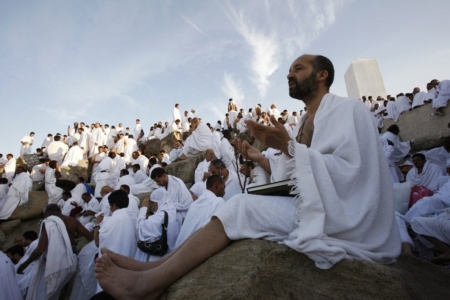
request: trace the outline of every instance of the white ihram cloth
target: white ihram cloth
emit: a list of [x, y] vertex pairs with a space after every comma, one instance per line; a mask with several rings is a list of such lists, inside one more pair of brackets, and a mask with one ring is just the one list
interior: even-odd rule
[[30, 177], [25, 171], [21, 173], [16, 175], [10, 187], [6, 196], [3, 197], [4, 201], [0, 202], [0, 220], [4, 220], [8, 219], [17, 207], [24, 204], [28, 202], [28, 194], [32, 187], [32, 181]]
[[142, 155], [140, 155], [137, 159], [133, 160], [134, 165], [135, 164], [139, 164], [140, 166], [140, 170], [141, 170], [147, 174], [147, 172], [149, 160], [146, 156]]
[[43, 181], [44, 179], [44, 174], [39, 171], [42, 169], [46, 169], [47, 167], [45, 163], [36, 165], [33, 167], [30, 175], [32, 179], [32, 181], [37, 182]]
[[182, 120], [179, 108], [176, 108], [176, 106], [173, 110], [173, 121], [174, 123], [177, 119], [181, 121]]
[[[135, 184], [131, 186], [130, 187], [130, 193], [134, 195], [151, 192], [156, 189], [158, 188], [158, 186], [154, 180], [152, 180], [148, 175], [146, 179], [144, 182], [143, 182], [139, 184]], [[149, 173], [150, 175], [154, 168], [160, 168], [161, 166], [157, 164], [155, 164], [150, 168]]]
[[202, 123], [199, 123], [196, 128], [189, 137], [186, 141], [185, 145], [183, 149], [183, 153], [187, 156], [191, 156], [213, 148], [212, 141], [212, 134], [208, 126]]
[[[222, 198], [226, 201], [230, 199], [234, 196], [243, 192], [239, 183], [238, 174], [228, 169], [229, 175], [226, 182], [225, 183], [225, 194]], [[201, 181], [196, 183], [190, 188], [191, 192], [192, 192], [198, 196], [201, 196], [207, 190], [206, 187], [206, 181]]]
[[15, 266], [9, 258], [0, 250], [0, 299], [9, 300], [9, 299], [14, 300], [19, 300], [23, 299], [22, 295], [15, 277]]
[[86, 154], [89, 150], [89, 144], [88, 146], [89, 140], [89, 136], [85, 131], [81, 133], [80, 136], [78, 143], [78, 145], [86, 151]]
[[14, 175], [16, 168], [16, 159], [14, 158], [10, 158], [5, 164], [3, 168], [4, 170], [5, 176], [8, 180], [8, 183], [11, 183], [11, 181]]
[[117, 184], [116, 184], [114, 188], [115, 190], [119, 190], [121, 185], [128, 185], [129, 187], [135, 184], [136, 184], [135, 179], [130, 175], [125, 175], [121, 177], [120, 178]]
[[442, 171], [438, 166], [427, 161], [423, 167], [421, 174], [418, 174], [418, 169], [415, 167], [409, 170], [406, 176], [406, 181], [410, 182], [416, 186], [425, 186], [432, 191], [435, 192], [438, 190], [438, 181], [440, 176], [446, 175]]
[[138, 150], [138, 146], [135, 140], [128, 138], [126, 141], [126, 145], [124, 149], [124, 157], [127, 162], [130, 162], [132, 159], [132, 152], [136, 151]]
[[84, 154], [83, 156], [83, 151], [78, 145], [74, 145], [69, 149], [65, 158], [64, 161], [61, 166], [77, 166], [79, 160], [83, 160]]
[[103, 197], [99, 203], [99, 212], [95, 214], [95, 217], [102, 215], [106, 217], [111, 215], [111, 212], [109, 203], [108, 199], [111, 193], [112, 192], [110, 192]]
[[68, 149], [68, 145], [60, 141], [52, 141], [47, 148], [47, 152], [49, 160], [55, 160], [58, 162], [58, 166], [62, 165], [64, 155], [67, 153]]
[[115, 147], [117, 151], [118, 154], [123, 153], [125, 150], [125, 137], [120, 138], [117, 142], [116, 141]]
[[48, 245], [46, 250], [39, 258], [34, 268], [30, 286], [27, 293], [26, 300], [37, 299], [58, 299], [61, 290], [70, 279], [76, 270], [77, 264], [77, 256], [73, 253], [70, 239], [65, 224], [59, 217], [54, 216], [50, 216], [43, 220], [41, 227], [45, 225], [48, 238]]
[[41, 148], [45, 148], [44, 147], [46, 148], [53, 140], [53, 137], [46, 137], [42, 143]]
[[136, 125], [133, 131], [134, 139], [137, 141], [139, 139], [139, 135], [140, 135], [142, 129], [142, 125], [140, 124], [136, 124]]
[[221, 157], [220, 150], [221, 140], [222, 136], [221, 135], [218, 131], [214, 131], [213, 133], [212, 131], [212, 148], [214, 151], [214, 155], [215, 153], [216, 158], [220, 159]]
[[[100, 209], [99, 201], [91, 195], [91, 198], [89, 202], [84, 202], [82, 208], [83, 209], [82, 212], [91, 211], [95, 213], [97, 213], [101, 210]], [[86, 216], [80, 216], [79, 219], [80, 223], [84, 225], [88, 224], [94, 217], [94, 215], [90, 215]]]
[[417, 93], [414, 96], [412, 104], [412, 108], [420, 107], [420, 106], [424, 105], [424, 101], [428, 99], [425, 98], [427, 97], [427, 93], [426, 93], [422, 91]]
[[70, 212], [77, 206], [75, 206], [70, 203], [75, 202], [76, 202], [78, 206], [82, 206], [83, 205], [83, 201], [81, 199], [73, 198], [69, 198], [68, 200], [64, 201], [64, 204], [62, 208], [61, 209], [61, 213], [66, 216], [70, 216]]
[[206, 190], [197, 200], [193, 202], [189, 209], [182, 226], [175, 245], [176, 249], [180, 245], [195, 232], [209, 222], [212, 216], [225, 202], [221, 197], [217, 197], [215, 194], [208, 190]]
[[16, 265], [15, 267], [16, 279], [20, 289], [21, 293], [24, 298], [26, 297], [27, 291], [30, 285], [33, 272], [34, 265], [38, 262], [35, 261], [31, 262], [27, 268], [23, 271], [23, 274], [19, 274], [18, 275], [17, 270], [21, 264], [22, 264], [28, 259], [31, 254], [36, 248], [38, 244], [39, 240], [37, 239], [32, 242], [28, 247], [25, 254], [19, 261]]
[[21, 140], [21, 142], [26, 143], [25, 145], [22, 144], [20, 151], [20, 155], [32, 154], [32, 147], [31, 147], [34, 141], [33, 137], [26, 135]]
[[77, 201], [82, 200], [81, 195], [82, 197], [82, 194], [87, 192], [87, 190], [84, 184], [82, 183], [80, 183], [75, 186], [75, 188], [71, 191], [72, 197], [73, 200], [74, 198], [76, 202]]
[[78, 265], [72, 290], [70, 297], [70, 300], [85, 300], [90, 298], [95, 295], [97, 286], [97, 282], [94, 271], [95, 265], [95, 257], [98, 252], [98, 248], [95, 244], [95, 241], [91, 241], [91, 242], [85, 245], [82, 249], [78, 255]]
[[431, 88], [431, 89], [427, 91], [426, 95], [426, 99], [427, 101], [430, 100], [434, 100], [432, 99], [436, 98], [436, 90], [435, 88]]
[[183, 181], [180, 179], [171, 175], [167, 175], [168, 177], [168, 183], [166, 189], [168, 193], [168, 198], [170, 199], [177, 209], [177, 221], [180, 229], [184, 218], [189, 208], [193, 201], [190, 193]]
[[[227, 236], [233, 240], [247, 238], [262, 238], [283, 243], [297, 251], [304, 253], [315, 261], [317, 267], [327, 269], [343, 259], [356, 259], [387, 264], [393, 263], [400, 252], [400, 241], [399, 232], [394, 216], [394, 196], [388, 168], [378, 137], [378, 133], [369, 111], [360, 101], [339, 97], [328, 93], [323, 98], [316, 113], [314, 123], [314, 134], [309, 148], [292, 140], [289, 144], [289, 150], [293, 157], [285, 167], [293, 167], [292, 176], [296, 198], [249, 195], [240, 195], [232, 198], [215, 214], [222, 222]], [[298, 132], [307, 115], [305, 114], [297, 126], [293, 136]]]
[[[99, 230], [99, 249], [106, 248], [119, 254], [129, 257], [134, 257], [136, 250], [136, 240], [135, 227], [126, 209], [122, 208], [114, 211], [110, 217], [104, 219]], [[103, 290], [101, 288], [97, 283], [97, 293]], [[99, 252], [99, 257], [101, 257], [101, 252]]]
[[411, 222], [411, 226], [414, 232], [421, 235], [434, 237], [443, 242], [450, 245], [450, 210], [448, 209], [440, 214], [436, 216], [428, 217], [419, 217], [413, 218]]
[[387, 162], [388, 163], [392, 181], [392, 183], [403, 181], [404, 177], [403, 173], [400, 170], [392, 158], [392, 155], [394, 151], [394, 147], [388, 144], [388, 142], [385, 138], [381, 137], [380, 139], [383, 151], [384, 151]]
[[139, 184], [144, 182], [148, 177], [143, 170], [140, 169], [136, 171], [138, 172], [133, 173], [132, 175], [135, 180], [135, 184]]
[[395, 162], [397, 162], [405, 157], [409, 152], [411, 147], [410, 148], [410, 143], [409, 141], [405, 142], [401, 142], [398, 135], [396, 135], [388, 131], [382, 135], [382, 138], [386, 139], [390, 141], [394, 144], [394, 150], [391, 156], [391, 159]]
[[447, 180], [439, 189], [436, 193], [431, 196], [422, 198], [413, 205], [405, 215], [405, 219], [409, 222], [415, 217], [426, 216], [430, 214], [435, 214], [441, 212], [449, 207], [450, 207], [450, 176], [443, 176], [439, 179]]
[[[167, 236], [168, 251], [167, 255], [175, 249], [175, 245], [180, 229], [180, 227], [176, 220], [176, 208], [170, 199], [168, 194], [164, 188], [157, 188], [150, 196], [151, 201], [159, 203], [157, 211], [146, 219], [147, 207], [140, 208], [137, 226], [138, 237], [140, 241], [146, 241], [153, 238], [160, 238], [162, 234], [162, 224], [164, 224], [164, 211], [166, 211], [168, 215]], [[137, 248], [135, 255], [135, 259], [146, 262], [147, 261], [155, 261], [163, 256], [158, 256], [150, 255]]]
[[103, 145], [105, 134], [102, 129], [102, 128], [98, 127], [100, 128], [94, 128], [91, 133], [90, 136], [90, 140], [89, 138], [90, 143], [89, 154], [89, 158], [93, 156], [94, 154], [98, 153], [98, 147], [101, 145]]
[[138, 218], [140, 201], [138, 198], [133, 195], [129, 194], [128, 196], [129, 200], [129, 204], [127, 208], [126, 209], [129, 216], [132, 221], [134, 226], [136, 226], [137, 218]]
[[220, 150], [221, 159], [225, 164], [228, 170], [232, 170], [236, 172], [237, 170], [235, 152], [233, 146], [232, 147], [230, 143], [225, 137], [221, 139]]
[[46, 169], [45, 176], [45, 191], [47, 192], [48, 196], [48, 203], [51, 204], [56, 204], [62, 197], [63, 189], [60, 188], [56, 186], [56, 183], [55, 170], [49, 167]]
[[9, 188], [8, 184], [0, 184], [0, 208], [3, 204], [1, 203], [5, 203], [2, 201], [6, 200], [6, 196], [9, 190]]
[[446, 172], [447, 165], [448, 167], [447, 161], [450, 160], [450, 153], [446, 150], [444, 146], [440, 147], [434, 148], [425, 152], [420, 152], [422, 153], [426, 156], [426, 160], [434, 164], [439, 166], [442, 170], [444, 172]]
[[411, 104], [409, 103], [409, 99], [405, 96], [401, 96], [396, 99], [395, 103], [397, 110], [398, 113], [400, 114], [405, 111], [408, 111], [410, 108], [411, 110]]
[[205, 158], [203, 161], [198, 164], [196, 169], [195, 170], [194, 179], [195, 177], [195, 183], [204, 181], [203, 180], [203, 177], [205, 172], [207, 173], [209, 172], [209, 168], [210, 162], [208, 162]]
[[116, 166], [116, 164], [115, 160], [111, 159], [110, 157], [106, 157], [99, 163], [98, 168], [99, 171], [97, 173], [95, 179], [96, 184], [94, 193], [96, 198], [97, 197], [101, 197], [101, 196], [100, 192], [103, 187], [106, 186], [114, 187], [115, 183], [114, 177], [114, 173], [113, 171]]
[[450, 80], [442, 80], [439, 84], [436, 90], [436, 98], [433, 99], [432, 106], [434, 108], [446, 107], [450, 98]]
[[399, 113], [397, 109], [397, 107], [394, 101], [389, 101], [386, 106], [387, 117], [386, 115], [385, 118], [388, 119], [392, 119], [396, 122], [398, 121]]

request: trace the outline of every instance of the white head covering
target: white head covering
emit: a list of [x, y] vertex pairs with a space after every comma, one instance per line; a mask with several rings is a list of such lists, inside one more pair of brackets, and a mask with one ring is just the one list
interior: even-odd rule
[[171, 209], [175, 207], [172, 202], [168, 197], [168, 194], [164, 187], [160, 187], [152, 192], [150, 196], [150, 201], [158, 203], [158, 207], [157, 211], [163, 210], [167, 210]]

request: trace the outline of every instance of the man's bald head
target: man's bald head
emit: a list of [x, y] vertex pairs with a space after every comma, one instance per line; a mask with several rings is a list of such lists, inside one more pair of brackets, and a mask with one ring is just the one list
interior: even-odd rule
[[109, 186], [103, 186], [101, 189], [100, 193], [103, 197], [104, 196], [112, 191], [112, 188]]
[[205, 158], [207, 162], [208, 162], [214, 159], [215, 157], [214, 150], [212, 149], [207, 149], [206, 152], [206, 156]]

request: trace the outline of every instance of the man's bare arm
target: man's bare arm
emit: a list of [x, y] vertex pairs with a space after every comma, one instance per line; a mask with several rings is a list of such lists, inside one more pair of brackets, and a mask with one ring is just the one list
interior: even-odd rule
[[92, 241], [94, 239], [94, 235], [89, 231], [77, 220], [76, 221], [77, 223], [76, 232], [81, 235], [85, 237], [88, 241]]

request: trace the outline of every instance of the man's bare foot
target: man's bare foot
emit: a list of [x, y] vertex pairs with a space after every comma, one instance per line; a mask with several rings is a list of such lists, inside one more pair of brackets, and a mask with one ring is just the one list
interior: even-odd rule
[[102, 254], [103, 255], [107, 254], [113, 262], [115, 264], [119, 267], [122, 268], [129, 270], [136, 271], [143, 271], [151, 269], [155, 267], [152, 262], [142, 262], [129, 257], [124, 256], [116, 253], [106, 248], [102, 248], [101, 250]]
[[164, 290], [160, 290], [156, 288], [156, 280], [149, 280], [148, 275], [144, 272], [140, 272], [128, 270], [118, 267], [111, 259], [107, 253], [100, 258], [97, 259], [95, 269], [95, 276], [103, 290], [116, 299], [120, 300], [123, 299], [157, 299], [162, 294]]
[[440, 264], [448, 262], [450, 262], [450, 253], [448, 252], [446, 252], [433, 259], [431, 259], [431, 262], [435, 264]]
[[405, 254], [409, 255], [414, 256], [413, 248], [412, 245], [406, 242], [403, 242], [401, 245], [401, 251], [404, 255]]

